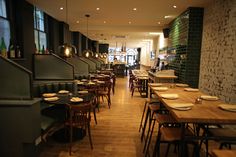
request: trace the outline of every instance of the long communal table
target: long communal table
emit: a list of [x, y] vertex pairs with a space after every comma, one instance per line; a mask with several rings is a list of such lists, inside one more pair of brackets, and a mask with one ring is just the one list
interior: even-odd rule
[[[188, 123], [197, 124], [211, 125], [212, 124], [222, 125], [226, 124], [235, 125], [236, 123], [236, 112], [225, 111], [225, 110], [220, 109], [218, 105], [223, 103], [222, 101], [218, 100], [213, 101], [207, 100], [202, 100], [202, 104], [195, 104], [196, 99], [205, 94], [199, 91], [195, 92], [185, 91], [183, 87], [176, 87], [174, 88], [170, 88], [169, 87], [167, 91], [154, 91], [154, 92], [158, 97], [160, 100], [170, 112], [172, 116], [176, 119], [176, 121], [180, 123], [182, 128], [182, 148], [180, 152], [180, 156], [184, 156], [184, 143], [186, 140], [201, 139], [215, 139], [213, 138], [222, 139], [236, 141], [236, 137], [231, 138], [221, 137], [210, 137], [206, 136], [202, 137], [198, 136], [199, 137], [186, 137], [185, 134], [185, 127]], [[193, 103], [194, 105], [191, 110], [182, 111], [170, 108], [171, 104], [172, 103]], [[178, 94], [179, 98], [172, 100], [170, 100], [162, 98], [161, 94], [164, 94], [162, 93], [169, 94]], [[163, 84], [163, 86], [171, 87], [170, 86], [170, 84]], [[155, 88], [153, 86], [149, 86], [151, 90]]]

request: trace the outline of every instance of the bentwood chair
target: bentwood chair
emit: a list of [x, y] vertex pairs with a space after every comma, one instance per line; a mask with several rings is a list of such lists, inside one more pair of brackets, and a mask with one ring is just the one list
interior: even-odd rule
[[98, 102], [99, 104], [100, 102], [101, 97], [103, 101], [105, 97], [106, 100], [107, 99], [108, 106], [110, 109], [111, 103], [111, 96], [110, 98], [111, 93], [112, 83], [110, 81], [109, 79], [109, 81], [105, 81], [105, 83], [101, 84], [97, 92], [97, 96]]
[[88, 131], [89, 138], [90, 144], [91, 149], [93, 149], [93, 147], [91, 135], [90, 124], [91, 118], [90, 114], [91, 108], [91, 101], [90, 103], [76, 104], [71, 105], [69, 104], [67, 105], [69, 112], [69, 118], [70, 119], [66, 120], [65, 125], [68, 126], [70, 131], [69, 132], [70, 139], [69, 148], [69, 152], [71, 156], [72, 150], [72, 144], [73, 130], [74, 126], [76, 128], [80, 128], [85, 130], [86, 133]]

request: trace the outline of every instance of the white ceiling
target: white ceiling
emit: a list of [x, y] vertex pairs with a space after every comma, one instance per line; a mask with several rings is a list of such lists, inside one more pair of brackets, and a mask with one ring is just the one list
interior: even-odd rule
[[[48, 14], [60, 21], [63, 21], [69, 24], [71, 31], [78, 31], [86, 35], [87, 35], [87, 19], [84, 14], [88, 14], [91, 16], [88, 20], [88, 35], [90, 39], [95, 40], [102, 42], [109, 43], [111, 47], [116, 45], [116, 43], [120, 44], [125, 42], [127, 47], [137, 47], [143, 39], [150, 39], [154, 37], [153, 35], [149, 35], [149, 32], [162, 32], [162, 29], [168, 26], [169, 21], [170, 22], [189, 7], [204, 7], [214, 0], [117, 0], [46, 0], [26, 0], [29, 2], [35, 4], [39, 8], [40, 8]], [[118, 38], [115, 36], [122, 36], [126, 38]], [[172, 17], [168, 18], [163, 17], [168, 15]], [[64, 7], [64, 9], [60, 11], [60, 7]], [[66, 11], [68, 11], [67, 18], [66, 17]], [[132, 10], [137, 7], [136, 11]], [[66, 1], [67, 1], [67, 10], [66, 7]], [[172, 7], [175, 5], [177, 8]], [[101, 10], [97, 10], [98, 7]]]

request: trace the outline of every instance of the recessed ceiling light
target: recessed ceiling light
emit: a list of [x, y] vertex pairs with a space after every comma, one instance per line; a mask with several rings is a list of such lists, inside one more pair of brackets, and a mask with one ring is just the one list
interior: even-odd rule
[[79, 21], [76, 21], [76, 23], [79, 23]]
[[127, 22], [130, 24], [131, 24], [131, 21]]
[[173, 8], [177, 8], [176, 4], [175, 6], [174, 4]]
[[60, 6], [60, 10], [63, 10], [65, 8], [61, 7]]
[[171, 18], [171, 16], [170, 15], [166, 15], [166, 16], [163, 17], [165, 18]]
[[158, 24], [161, 24], [161, 22], [158, 22]]
[[137, 9], [138, 8], [133, 8], [133, 11], [136, 11]]
[[106, 21], [102, 22], [105, 23], [106, 23]]
[[100, 8], [96, 8], [96, 10], [100, 10]]

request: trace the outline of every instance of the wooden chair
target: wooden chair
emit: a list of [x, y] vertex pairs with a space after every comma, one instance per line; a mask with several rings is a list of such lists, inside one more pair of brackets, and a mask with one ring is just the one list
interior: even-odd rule
[[91, 108], [91, 101], [90, 103], [86, 103], [82, 104], [72, 105], [68, 104], [67, 106], [69, 113], [69, 119], [66, 120], [65, 123], [66, 126], [69, 126], [69, 134], [70, 138], [69, 149], [70, 156], [72, 152], [72, 144], [73, 130], [74, 126], [76, 128], [80, 128], [85, 130], [86, 133], [88, 131], [89, 138], [91, 149], [93, 149], [92, 139], [91, 137], [90, 122], [91, 118], [90, 114]]
[[110, 98], [112, 83], [110, 81], [109, 79], [109, 81], [105, 81], [105, 83], [100, 85], [99, 90], [98, 88], [97, 95], [98, 103], [100, 103], [100, 99], [101, 97], [104, 102], [104, 96], [107, 100], [108, 106], [110, 109], [111, 103], [111, 96]]

